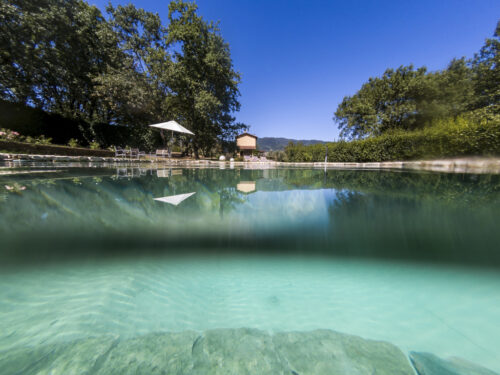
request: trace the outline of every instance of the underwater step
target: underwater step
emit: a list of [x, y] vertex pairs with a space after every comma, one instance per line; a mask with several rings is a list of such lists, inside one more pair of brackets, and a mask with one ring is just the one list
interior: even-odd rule
[[257, 329], [218, 329], [201, 332], [188, 331], [177, 333], [154, 333], [127, 339], [105, 336], [29, 348], [20, 348], [0, 353], [0, 374], [65, 374], [208, 374], [269, 374], [306, 375], [310, 374], [389, 375], [414, 375], [413, 370], [407, 358], [399, 348], [387, 342], [369, 340], [329, 330], [318, 330], [307, 332], [287, 332], [271, 334]]
[[496, 373], [487, 369], [457, 357], [453, 357], [446, 360], [440, 358], [431, 353], [415, 352], [410, 352], [410, 358], [419, 375], [497, 375]]

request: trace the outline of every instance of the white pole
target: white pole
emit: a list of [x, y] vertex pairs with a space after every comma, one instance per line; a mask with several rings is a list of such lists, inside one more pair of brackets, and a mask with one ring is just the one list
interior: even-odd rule
[[171, 132], [171, 141], [169, 147], [169, 158], [171, 159], [172, 154], [173, 138], [173, 129]]

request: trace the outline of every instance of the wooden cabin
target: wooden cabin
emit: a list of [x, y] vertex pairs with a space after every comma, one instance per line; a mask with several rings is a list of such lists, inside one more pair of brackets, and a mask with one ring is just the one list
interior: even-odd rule
[[252, 155], [252, 151], [256, 150], [257, 148], [257, 137], [254, 135], [247, 133], [242, 133], [236, 137], [236, 142], [238, 150], [239, 150], [240, 156], [248, 155]]

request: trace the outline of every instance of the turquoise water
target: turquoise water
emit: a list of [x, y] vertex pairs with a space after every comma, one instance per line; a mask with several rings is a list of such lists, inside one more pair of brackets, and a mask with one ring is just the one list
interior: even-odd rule
[[154, 332], [202, 331], [207, 329], [250, 327], [272, 332], [303, 331], [325, 328], [393, 343], [405, 351], [427, 351], [443, 357], [457, 356], [500, 372], [500, 230], [500, 175], [459, 175], [431, 173], [293, 169], [240, 170], [236, 169], [43, 168], [39, 167], [0, 177], [0, 354], [13, 348], [51, 344], [108, 334], [129, 338]]

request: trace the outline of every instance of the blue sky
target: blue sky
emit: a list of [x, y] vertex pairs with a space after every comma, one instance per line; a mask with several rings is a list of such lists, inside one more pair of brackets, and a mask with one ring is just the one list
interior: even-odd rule
[[[337, 126], [332, 119], [334, 111], [344, 96], [354, 94], [370, 76], [379, 76], [388, 68], [412, 63], [418, 67], [425, 65], [431, 70], [443, 69], [453, 57], [472, 57], [482, 46], [485, 39], [492, 36], [496, 23], [500, 18], [500, 0], [389, 0], [198, 0], [199, 12], [206, 20], [220, 21], [221, 34], [230, 45], [235, 68], [242, 74], [241, 95], [242, 110], [236, 114], [237, 120], [251, 125], [250, 132], [260, 137], [270, 136], [303, 139], [335, 140], [338, 136]], [[132, 3], [149, 11], [157, 12], [166, 22], [168, 11], [168, 0], [112, 0], [112, 5]], [[86, 0], [104, 10], [107, 0]]]

